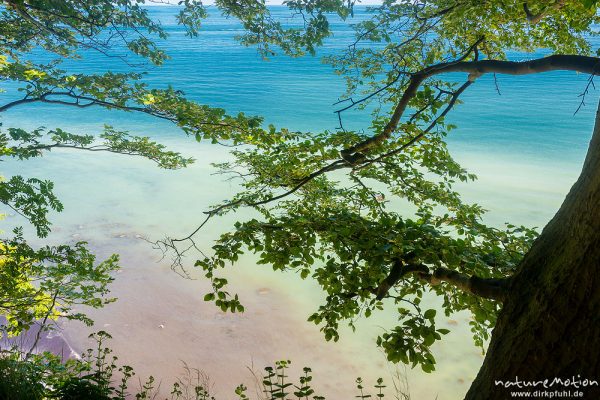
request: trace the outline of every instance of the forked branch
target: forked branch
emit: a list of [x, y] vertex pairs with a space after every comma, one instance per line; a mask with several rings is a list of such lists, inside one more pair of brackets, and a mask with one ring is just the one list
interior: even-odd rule
[[388, 275], [380, 284], [374, 292], [378, 300], [383, 299], [391, 288], [407, 275], [413, 274], [423, 281], [435, 286], [445, 283], [449, 284], [462, 291], [468, 293], [484, 298], [500, 301], [504, 301], [510, 279], [484, 278], [476, 276], [470, 276], [451, 269], [439, 267], [432, 271], [426, 265], [418, 263], [414, 264], [409, 263], [405, 264], [399, 260], [394, 263]]
[[458, 72], [469, 74], [469, 81], [473, 82], [479, 77], [487, 73], [517, 75], [524, 75], [555, 71], [574, 71], [594, 75], [598, 75], [600, 71], [600, 59], [596, 57], [573, 55], [553, 55], [547, 57], [525, 61], [484, 60], [476, 61], [458, 61], [436, 64], [413, 74], [410, 79], [407, 87], [395, 109], [389, 121], [380, 133], [355, 145], [341, 151], [342, 158], [351, 158], [355, 153], [364, 152], [390, 138], [392, 134], [396, 131], [400, 121], [411, 100], [425, 80], [436, 75]]
[[552, 9], [557, 10], [563, 7], [565, 3], [565, 0], [556, 0], [553, 5], [543, 7], [541, 11], [534, 15], [530, 10], [527, 2], [523, 2], [523, 8], [526, 15], [527, 19], [530, 24], [534, 25], [541, 21]]

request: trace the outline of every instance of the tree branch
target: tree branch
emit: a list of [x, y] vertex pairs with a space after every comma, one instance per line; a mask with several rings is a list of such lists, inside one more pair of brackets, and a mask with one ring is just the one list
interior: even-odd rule
[[401, 152], [418, 141], [435, 127], [441, 119], [445, 117], [454, 106], [459, 97], [473, 82], [469, 80], [464, 83], [459, 89], [451, 94], [450, 100], [444, 110], [432, 121], [428, 127], [413, 137], [397, 148], [367, 161], [358, 168], [363, 168], [375, 162], [381, 161], [386, 158]]
[[382, 300], [394, 285], [405, 276], [411, 273], [417, 273], [428, 274], [429, 270], [424, 264], [406, 264], [406, 266], [402, 260], [396, 260], [392, 266], [388, 275], [379, 285], [374, 292], [377, 300]]
[[28, 97], [10, 102], [2, 106], [0, 106], [0, 112], [3, 112], [11, 108], [19, 105], [31, 103], [41, 101], [39, 97], [31, 98], [26, 98]]
[[[128, 106], [118, 104], [102, 100], [87, 96], [75, 94], [71, 92], [63, 91], [58, 92], [54, 91], [49, 91], [36, 97], [28, 97], [10, 102], [0, 107], [0, 112], [4, 112], [11, 108], [24, 104], [38, 102], [71, 106], [80, 108], [84, 108], [96, 105], [108, 108], [113, 108], [128, 111], [133, 111], [145, 113], [160, 118], [166, 119], [172, 121], [170, 117], [154, 111], [150, 108], [146, 107]], [[57, 97], [64, 97], [75, 100], [73, 102], [57, 99], [50, 98], [50, 96]], [[81, 104], [80, 101], [88, 101], [84, 104]]]
[[500, 301], [504, 301], [506, 297], [507, 289], [510, 278], [499, 279], [495, 278], [482, 278], [475, 275], [471, 276], [449, 269], [440, 267], [435, 269], [433, 273], [427, 273], [417, 272], [417, 277], [433, 286], [436, 286], [444, 282], [449, 284], [465, 292], [484, 298]]
[[552, 6], [548, 7], [544, 7], [539, 13], [535, 14], [532, 13], [529, 8], [527, 2], [523, 2], [523, 8], [527, 18], [528, 22], [533, 25], [537, 24], [540, 20], [546, 16], [550, 10], [554, 9], [557, 10], [563, 7], [565, 3], [565, 0], [557, 0]]
[[[31, 97], [25, 96], [24, 98], [7, 103], [0, 107], [0, 113], [20, 105], [37, 102], [70, 106], [80, 108], [85, 108], [93, 106], [104, 107], [108, 109], [116, 109], [129, 112], [138, 112], [169, 121], [180, 126], [177, 116], [167, 111], [159, 110], [150, 106], [143, 107], [130, 105], [124, 105], [113, 102], [103, 100], [69, 91], [49, 91], [36, 97]], [[197, 121], [193, 123], [198, 126], [203, 126], [226, 127], [236, 129], [245, 132], [246, 130], [242, 127], [234, 124], [223, 122], [201, 122]], [[65, 97], [68, 99], [74, 99], [70, 101], [61, 100], [60, 97]], [[84, 100], [88, 103], [79, 103]]]
[[342, 159], [351, 158], [356, 153], [365, 151], [389, 139], [396, 129], [410, 101], [416, 94], [419, 88], [426, 79], [437, 75], [455, 72], [469, 73], [469, 82], [476, 80], [479, 76], [489, 73], [515, 75], [523, 75], [562, 70], [579, 72], [598, 75], [600, 71], [600, 59], [596, 57], [573, 55], [554, 55], [522, 62], [498, 60], [464, 61], [460, 59], [456, 61], [436, 64], [411, 75], [408, 86], [395, 109], [389, 122], [379, 134], [341, 151]]
[[403, 278], [409, 274], [413, 274], [423, 281], [428, 283], [432, 286], [436, 286], [442, 283], [447, 283], [465, 292], [484, 298], [500, 301], [504, 301], [506, 294], [507, 288], [510, 278], [483, 278], [476, 276], [471, 276], [446, 268], [441, 267], [437, 268], [431, 273], [430, 269], [426, 265], [418, 263], [405, 263], [401, 260], [397, 260], [392, 266], [388, 275], [373, 292], [378, 300], [383, 299], [391, 288]]

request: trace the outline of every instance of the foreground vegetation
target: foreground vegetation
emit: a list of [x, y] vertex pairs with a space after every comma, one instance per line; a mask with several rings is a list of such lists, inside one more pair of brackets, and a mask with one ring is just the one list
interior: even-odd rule
[[[106, 332], [102, 331], [90, 336], [96, 343], [95, 348], [87, 350], [81, 358], [64, 360], [52, 353], [44, 352], [40, 354], [24, 353], [16, 348], [0, 351], [0, 400], [44, 400], [48, 399], [73, 400], [124, 400], [128, 399], [187, 400], [214, 400], [209, 376], [202, 371], [184, 366], [184, 374], [168, 390], [169, 395], [165, 397], [165, 389], [151, 376], [144, 382], [132, 383], [135, 373], [133, 368], [125, 365], [119, 366], [117, 358], [106, 345], [111, 336]], [[289, 360], [283, 360], [275, 363], [274, 367], [265, 367], [263, 377], [255, 374], [254, 389], [257, 400], [296, 399], [326, 400], [324, 396], [318, 396], [312, 386], [313, 382], [312, 371], [307, 367], [303, 368], [303, 374], [294, 382], [288, 377]], [[372, 398], [383, 399], [385, 386], [380, 378], [373, 388], [366, 388], [359, 377], [356, 381], [357, 398], [363, 399]], [[248, 400], [253, 396], [246, 385], [240, 384], [233, 392], [237, 400]], [[398, 392], [402, 397], [395, 396], [401, 400], [409, 400], [409, 395]], [[368, 393], [369, 389], [374, 390], [373, 394]]]

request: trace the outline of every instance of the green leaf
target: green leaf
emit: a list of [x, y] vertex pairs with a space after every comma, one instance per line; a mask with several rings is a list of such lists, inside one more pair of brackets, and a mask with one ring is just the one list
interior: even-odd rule
[[437, 311], [434, 309], [428, 309], [423, 315], [425, 319], [432, 320], [435, 318]]

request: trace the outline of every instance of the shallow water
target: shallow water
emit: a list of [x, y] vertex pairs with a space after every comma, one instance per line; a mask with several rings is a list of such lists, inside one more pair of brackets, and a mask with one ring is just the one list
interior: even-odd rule
[[[388, 378], [393, 369], [374, 345], [375, 336], [394, 321], [391, 313], [360, 324], [357, 333], [346, 332], [339, 343], [325, 343], [317, 328], [304, 321], [323, 295], [309, 282], [256, 267], [250, 255], [228, 272], [232, 289], [240, 294], [247, 310], [243, 315], [224, 314], [201, 300], [209, 285], [203, 280], [184, 280], [169, 269], [170, 262], [141, 238], [180, 237], [194, 229], [209, 206], [235, 193], [235, 184], [212, 174], [210, 163], [228, 157], [226, 148], [192, 141], [168, 123], [133, 114], [95, 110], [76, 111], [62, 107], [38, 106], [10, 110], [1, 117], [4, 126], [63, 128], [78, 133], [98, 132], [103, 123], [152, 137], [198, 160], [187, 170], [161, 171], [150, 161], [117, 155], [58, 151], [28, 162], [3, 161], [2, 175], [19, 174], [54, 180], [66, 211], [52, 217], [54, 228], [50, 242], [88, 240], [100, 258], [114, 252], [121, 254], [123, 268], [112, 287], [120, 301], [92, 314], [98, 328], [113, 334], [112, 346], [122, 361], [134, 366], [141, 376], [152, 374], [169, 383], [182, 369], [182, 362], [209, 371], [217, 392], [229, 397], [237, 383], [253, 381], [246, 365], [258, 369], [278, 359], [292, 359], [297, 372], [303, 365], [311, 366], [327, 399], [350, 398], [355, 377], [362, 376], [372, 383], [377, 376]], [[456, 159], [480, 177], [476, 183], [460, 186], [466, 197], [490, 210], [488, 220], [495, 225], [506, 221], [542, 227], [555, 212], [578, 173], [591, 132], [595, 102], [594, 92], [589, 98], [590, 105], [573, 116], [588, 77], [554, 72], [534, 77], [500, 78], [501, 95], [497, 94], [492, 79], [481, 79], [464, 97], [465, 103], [450, 117], [459, 127], [449, 139]], [[199, 39], [187, 39], [172, 24], [173, 9], [156, 7], [151, 11], [174, 35], [164, 46], [173, 59], [163, 68], [152, 70], [147, 80], [156, 86], [172, 85], [184, 89], [189, 97], [228, 109], [266, 116], [267, 121], [301, 130], [335, 129], [337, 122], [332, 105], [345, 86], [318, 58], [261, 60], [254, 50], [237, 46], [231, 37], [239, 30], [232, 21], [217, 17], [208, 20]], [[417, 370], [407, 372], [413, 399], [460, 399], [483, 361], [479, 350], [473, 346], [468, 329], [468, 315], [461, 315], [440, 319], [440, 325], [453, 331], [435, 350], [439, 370], [429, 376]], [[64, 335], [77, 351], [85, 350], [90, 329], [67, 323]], [[240, 214], [213, 221], [200, 233], [198, 242], [206, 246]], [[336, 23], [336, 33], [323, 52], [344, 48], [351, 35], [346, 25]], [[91, 53], [81, 62], [71, 65], [72, 70], [98, 71], [106, 65]], [[349, 126], [366, 127], [367, 116], [353, 112], [346, 117]], [[23, 222], [13, 215], [4, 222], [4, 231]], [[129, 68], [118, 63], [110, 66], [116, 71]]]

